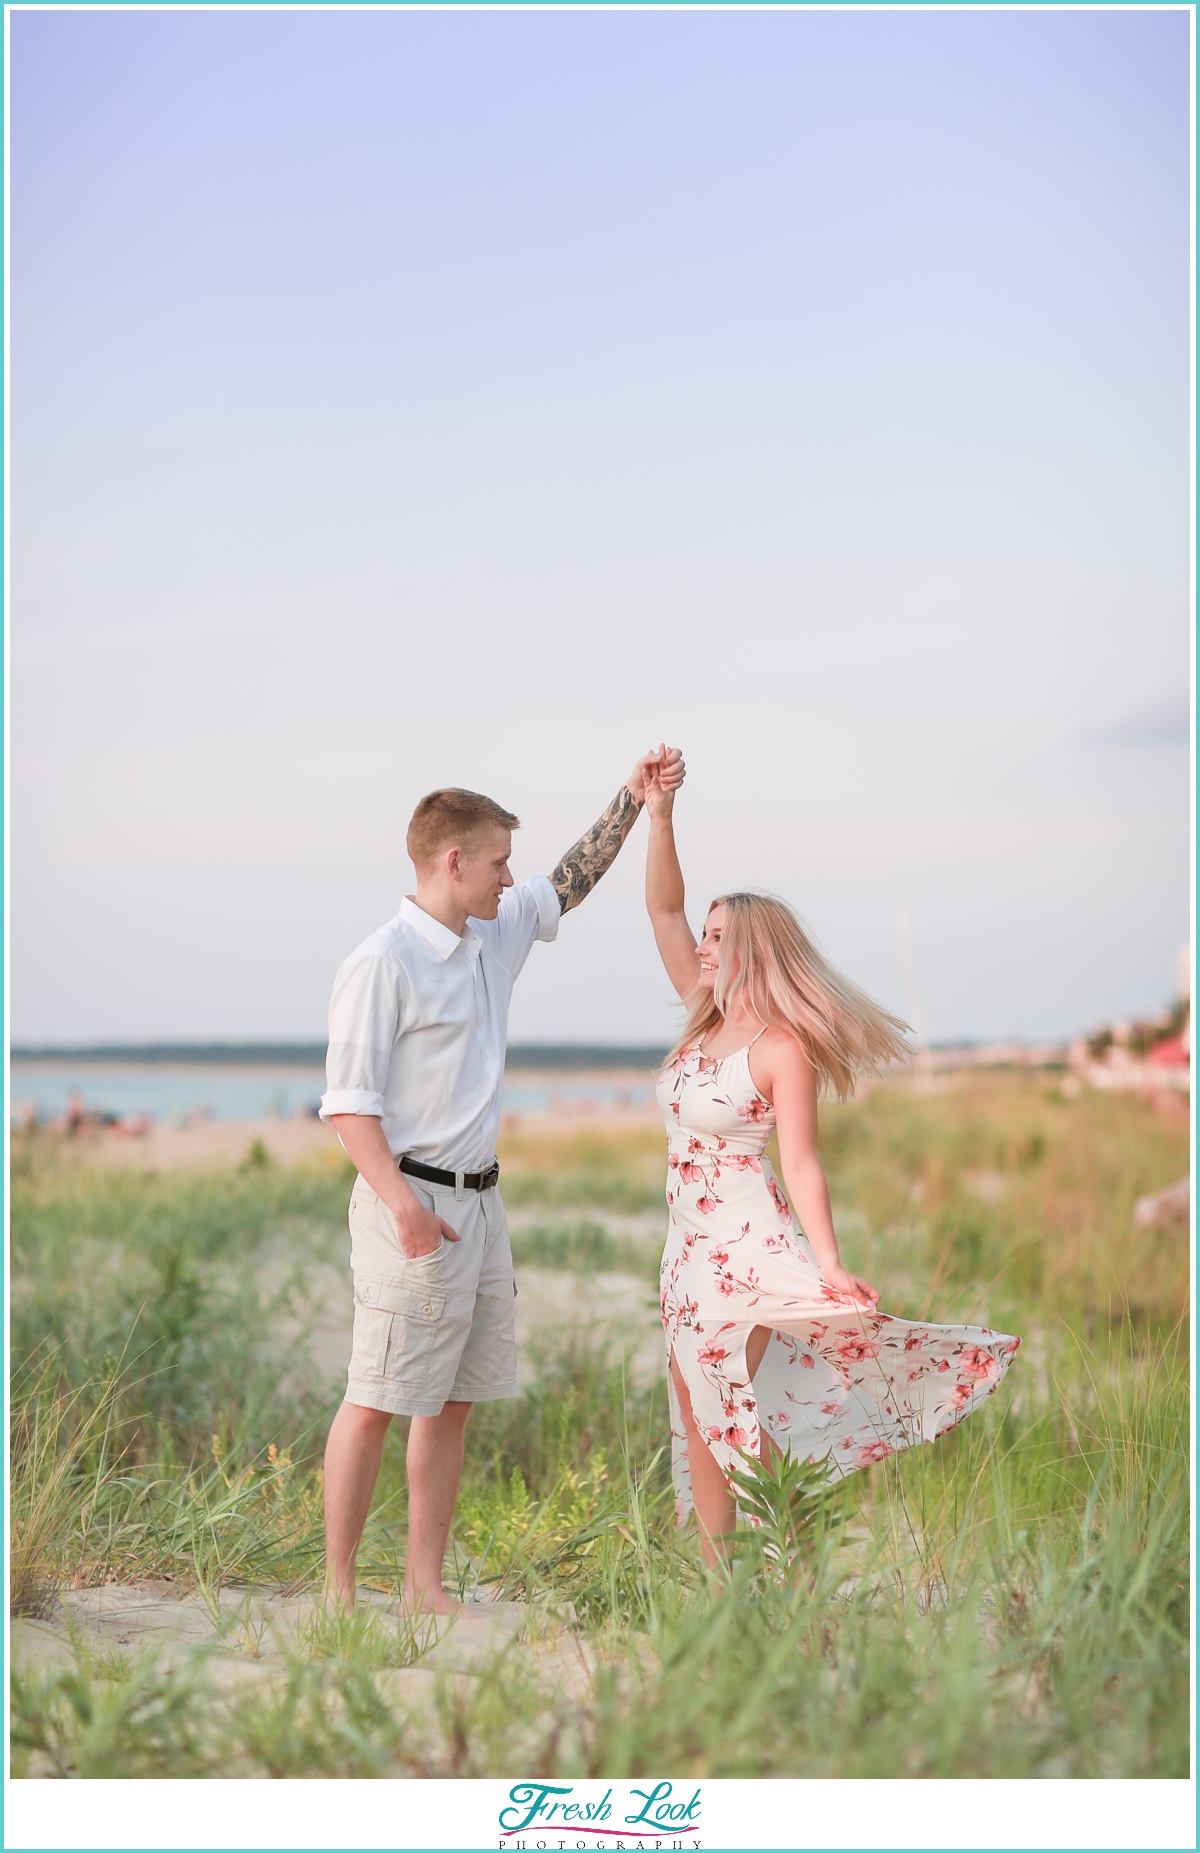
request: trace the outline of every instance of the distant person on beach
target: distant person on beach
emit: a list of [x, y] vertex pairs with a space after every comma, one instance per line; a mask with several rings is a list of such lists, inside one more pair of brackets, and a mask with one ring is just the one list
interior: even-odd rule
[[[699, 943], [686, 920], [684, 883], [673, 837], [674, 785], [651, 777], [646, 897], [658, 947], [669, 977], [688, 1013], [681, 1039], [659, 1075], [658, 1092], [668, 1136], [668, 1236], [661, 1267], [661, 1309], [666, 1347], [678, 1523], [696, 1510], [703, 1559], [714, 1568], [729, 1551], [737, 1510], [731, 1475], [776, 1450], [821, 1463], [837, 1478], [941, 1434], [973, 1410], [999, 1383], [1021, 1341], [989, 1329], [908, 1321], [877, 1311], [879, 1292], [841, 1262], [817, 1140], [817, 1101], [823, 1088], [845, 1100], [859, 1075], [902, 1054], [905, 1025], [829, 967], [785, 902], [757, 893], [728, 893], [710, 903]], [[765, 1152], [773, 1131], [794, 1216]]]
[[380, 1465], [385, 1434], [393, 1415], [408, 1415], [408, 1542], [402, 1605], [410, 1612], [454, 1613], [458, 1606], [442, 1585], [443, 1562], [462, 1469], [464, 1429], [472, 1404], [516, 1395], [513, 1264], [495, 1154], [511, 990], [535, 941], [556, 938], [560, 917], [584, 900], [615, 858], [643, 806], [650, 779], [672, 793], [685, 777], [679, 750], [662, 748], [643, 757], [607, 809], [550, 873], [515, 887], [507, 863], [518, 818], [490, 799], [458, 788], [434, 791], [418, 804], [406, 837], [418, 884], [395, 917], [353, 952], [337, 973], [330, 1011], [326, 1093], [320, 1107], [357, 1170], [349, 1211], [355, 1314], [347, 1393], [330, 1430], [325, 1457], [327, 1585], [333, 1599], [348, 1608], [355, 1603], [357, 1553]]

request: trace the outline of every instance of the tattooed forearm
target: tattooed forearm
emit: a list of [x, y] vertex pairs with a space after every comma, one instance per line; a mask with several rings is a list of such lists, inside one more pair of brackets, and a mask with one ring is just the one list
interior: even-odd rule
[[548, 879], [559, 894], [561, 912], [565, 913], [581, 903], [612, 863], [639, 814], [641, 803], [633, 797], [627, 786], [623, 787], [601, 817], [562, 858]]

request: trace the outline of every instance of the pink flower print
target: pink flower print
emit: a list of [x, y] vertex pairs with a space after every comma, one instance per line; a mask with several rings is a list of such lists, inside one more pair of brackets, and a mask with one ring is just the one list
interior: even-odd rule
[[943, 1359], [937, 1363], [937, 1372], [947, 1372], [950, 1368], [948, 1360]]
[[680, 1114], [680, 1102], [670, 1102], [670, 1111], [678, 1118]]
[[701, 1213], [710, 1214], [718, 1205], [718, 1200], [708, 1195], [704, 1195], [697, 1199], [696, 1207]]
[[836, 1443], [838, 1450], [848, 1450], [854, 1447], [855, 1443], [853, 1437], [845, 1437]]
[[954, 1407], [961, 1408], [971, 1397], [974, 1392], [974, 1385], [969, 1382], [958, 1382], [951, 1393], [951, 1402]]
[[895, 1450], [884, 1441], [876, 1441], [860, 1449], [856, 1464], [859, 1468], [865, 1467], [894, 1455]]
[[679, 1164], [679, 1176], [682, 1183], [687, 1184], [703, 1183], [704, 1179], [703, 1171], [699, 1165], [689, 1161], [684, 1161]]
[[745, 1154], [727, 1154], [724, 1161], [729, 1168], [739, 1171], [751, 1171], [761, 1174], [761, 1161], [756, 1156]]
[[905, 1351], [911, 1351], [915, 1349], [920, 1349], [923, 1345], [926, 1334], [923, 1332], [914, 1332], [907, 1335], [905, 1342]]
[[687, 1065], [694, 1045], [689, 1045], [674, 1058], [668, 1066], [667, 1072], [679, 1074]]
[[759, 1124], [765, 1120], [770, 1110], [766, 1102], [757, 1098], [737, 1107], [738, 1115], [755, 1124]]
[[725, 1432], [724, 1439], [727, 1445], [735, 1449], [745, 1448], [748, 1438], [746, 1430], [736, 1425], [730, 1425]]
[[964, 1345], [959, 1362], [959, 1369], [964, 1377], [986, 1380], [998, 1374], [999, 1367], [994, 1357], [980, 1346]]
[[825, 1337], [828, 1330], [827, 1324], [819, 1322], [813, 1322], [810, 1327], [810, 1332], [813, 1338], [820, 1340]]
[[800, 1352], [799, 1359], [800, 1368], [810, 1370], [815, 1369], [815, 1361], [813, 1355], [809, 1352]]
[[719, 1426], [714, 1425], [709, 1427], [708, 1434], [710, 1439], [720, 1441], [722, 1437], [722, 1432]]
[[773, 1233], [762, 1239], [762, 1247], [769, 1252], [776, 1252], [786, 1249], [788, 1245], [785, 1238], [779, 1234]]
[[693, 1155], [705, 1151], [704, 1143], [693, 1136], [689, 1136], [688, 1149], [689, 1155]]
[[723, 1276], [716, 1281], [717, 1291], [726, 1297], [732, 1296], [735, 1291], [734, 1283], [726, 1277]]
[[1014, 1337], [1007, 1342], [1002, 1348], [1013, 1355], [1020, 1347], [1022, 1340], [1018, 1337]]
[[669, 1154], [668, 1161], [669, 1167], [673, 1169], [678, 1168], [680, 1161], [678, 1154], [672, 1150]]
[[877, 1347], [865, 1338], [848, 1335], [837, 1342], [836, 1349], [840, 1358], [847, 1364], [862, 1361], [877, 1355]]
[[725, 1359], [728, 1354], [725, 1348], [717, 1344], [715, 1340], [709, 1340], [705, 1346], [698, 1352], [698, 1362], [702, 1364], [717, 1365]]
[[821, 1413], [831, 1417], [839, 1414], [841, 1410], [841, 1405], [833, 1401], [825, 1401], [819, 1404]]
[[668, 1190], [666, 1197], [667, 1202], [669, 1206], [673, 1205], [674, 1198], [672, 1192]]
[[728, 1264], [729, 1258], [728, 1252], [722, 1247], [718, 1247], [711, 1251], [710, 1258], [714, 1265], [719, 1268], [723, 1268]]
[[769, 1178], [768, 1187], [771, 1195], [775, 1203], [777, 1211], [782, 1218], [790, 1223], [791, 1219], [790, 1209], [775, 1180]]

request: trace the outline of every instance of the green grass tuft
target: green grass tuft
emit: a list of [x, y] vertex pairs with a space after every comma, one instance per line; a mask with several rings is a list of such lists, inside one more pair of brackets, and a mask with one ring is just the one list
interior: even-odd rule
[[[549, 1776], [1074, 1777], [1184, 1777], [1189, 1759], [1187, 1256], [1182, 1236], [1133, 1229], [1133, 1201], [1187, 1170], [1187, 1131], [1140, 1101], [1087, 1093], [1068, 1103], [1043, 1078], [993, 1074], [931, 1097], [882, 1086], [858, 1105], [822, 1110], [822, 1138], [847, 1264], [873, 1277], [893, 1312], [990, 1323], [1026, 1340], [1000, 1395], [950, 1435], [852, 1477], [828, 1500], [787, 1465], [752, 1471], [742, 1491], [766, 1525], [743, 1533], [727, 1576], [703, 1571], [693, 1529], [674, 1529], [665, 1383], [645, 1383], [598, 1342], [564, 1334], [518, 1398], [475, 1410], [447, 1574], [464, 1597], [522, 1597], [532, 1641], [496, 1654], [483, 1678], [429, 1671], [425, 1640], [364, 1610], [349, 1621], [317, 1611], [287, 1652], [240, 1682], [218, 1675], [251, 1589], [315, 1590], [323, 1576], [320, 1450], [338, 1393], [306, 1363], [305, 1328], [347, 1261], [344, 1176], [254, 1163], [207, 1176], [88, 1172], [43, 1141], [13, 1162], [12, 1607], [57, 1625], [66, 1589], [165, 1577], [221, 1617], [221, 1642], [171, 1659], [104, 1647], [81, 1629], [65, 1664], [12, 1677], [13, 1773], [74, 1777], [487, 1776], [526, 1766]], [[507, 1201], [546, 1210], [513, 1238], [517, 1266], [652, 1276], [658, 1255], [622, 1218], [662, 1212], [662, 1156], [655, 1135], [514, 1133], [504, 1153]], [[360, 1562], [362, 1581], [394, 1596], [405, 1564], [404, 1428], [394, 1424]]]

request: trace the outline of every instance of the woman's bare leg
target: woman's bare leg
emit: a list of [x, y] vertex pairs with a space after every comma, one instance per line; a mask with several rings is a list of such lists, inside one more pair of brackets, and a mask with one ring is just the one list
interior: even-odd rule
[[[747, 1341], [746, 1354], [748, 1375], [752, 1382], [764, 1357], [774, 1330], [764, 1326], [757, 1326], [752, 1331]], [[782, 1452], [768, 1433], [764, 1424], [760, 1423], [760, 1436], [759, 1459], [765, 1466], [773, 1456], [777, 1456]]]
[[748, 1337], [746, 1348], [746, 1356], [748, 1375], [752, 1381], [765, 1355], [772, 1333], [772, 1329], [764, 1326], [755, 1326]]
[[736, 1502], [722, 1472], [695, 1422], [688, 1388], [673, 1351], [670, 1366], [686, 1437], [693, 1498], [699, 1528], [702, 1558], [709, 1568], [717, 1568], [731, 1553], [731, 1537], [736, 1521]]
[[[709, 1568], [714, 1568], [728, 1559], [732, 1549], [732, 1535], [736, 1522], [736, 1499], [713, 1455], [695, 1422], [687, 1385], [673, 1351], [670, 1366], [686, 1437], [694, 1506], [697, 1514], [703, 1560]], [[761, 1363], [772, 1335], [772, 1328], [758, 1326], [749, 1335], [746, 1352], [748, 1377], [752, 1380]], [[760, 1429], [760, 1457], [765, 1463], [778, 1449], [764, 1429]]]

